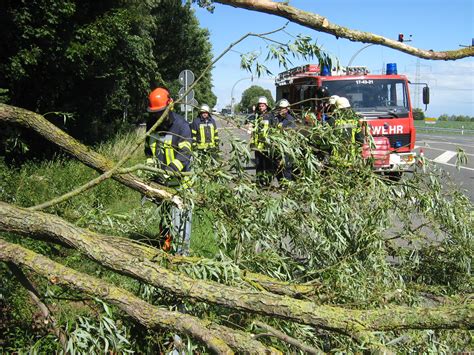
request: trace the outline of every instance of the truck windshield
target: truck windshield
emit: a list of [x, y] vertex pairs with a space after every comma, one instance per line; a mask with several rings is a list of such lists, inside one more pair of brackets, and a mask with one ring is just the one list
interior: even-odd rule
[[392, 117], [408, 117], [409, 109], [407, 90], [405, 81], [398, 79], [365, 79], [341, 80], [325, 80], [323, 85], [327, 87], [330, 93], [333, 94], [346, 97], [355, 111], [362, 114], [367, 118]]

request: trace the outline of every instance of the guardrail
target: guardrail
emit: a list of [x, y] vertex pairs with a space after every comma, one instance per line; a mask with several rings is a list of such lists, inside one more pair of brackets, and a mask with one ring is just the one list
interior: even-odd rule
[[437, 131], [442, 132], [450, 132], [457, 133], [463, 135], [465, 134], [470, 135], [474, 135], [474, 130], [470, 129], [458, 128], [449, 128], [433, 127], [419, 126], [415, 126], [416, 129], [419, 130]]

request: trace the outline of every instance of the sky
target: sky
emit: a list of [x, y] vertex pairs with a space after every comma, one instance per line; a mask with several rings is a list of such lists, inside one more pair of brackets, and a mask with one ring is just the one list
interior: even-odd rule
[[[474, 0], [401, 0], [391, 1], [369, 0], [332, 0], [328, 1], [306, 0], [290, 0], [289, 4], [294, 7], [324, 16], [332, 23], [356, 30], [371, 32], [388, 38], [397, 39], [399, 33], [403, 33], [406, 40], [412, 38], [408, 44], [418, 48], [438, 51], [455, 50], [471, 44], [474, 37]], [[452, 61], [439, 61], [420, 59], [387, 47], [374, 45], [361, 49], [368, 44], [355, 42], [325, 34], [290, 22], [284, 30], [272, 35], [272, 39], [285, 43], [292, 40], [299, 34], [310, 36], [325, 52], [338, 59], [343, 67], [352, 59], [352, 65], [367, 66], [372, 74], [380, 74], [386, 63], [397, 63], [398, 73], [406, 75], [410, 81], [427, 83], [430, 87], [430, 102], [425, 113], [426, 117], [437, 117], [442, 114], [474, 116], [474, 57]], [[267, 54], [267, 42], [260, 38], [253, 37], [246, 39], [235, 46], [215, 64], [212, 72], [213, 78], [213, 91], [218, 99], [216, 107], [219, 110], [230, 104], [232, 96], [239, 103], [243, 91], [252, 85], [258, 85], [270, 90], [275, 98], [274, 77], [255, 78], [248, 72], [240, 68], [241, 54], [252, 52], [261, 53], [259, 58], [275, 75], [284, 70], [275, 62], [264, 62]], [[284, 26], [289, 20], [275, 16], [215, 3], [214, 14], [193, 4], [201, 27], [209, 29], [214, 58], [218, 57], [233, 43], [249, 32], [256, 33], [263, 33], [275, 30]], [[410, 86], [413, 107], [425, 108], [421, 98], [421, 87]], [[296, 66], [308, 63], [308, 61], [296, 59], [291, 61]]]

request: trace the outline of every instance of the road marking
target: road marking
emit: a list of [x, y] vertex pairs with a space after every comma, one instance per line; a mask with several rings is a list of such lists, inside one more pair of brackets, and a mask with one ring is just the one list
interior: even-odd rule
[[[436, 148], [429, 146], [415, 146], [415, 149], [422, 148], [426, 150], [433, 150], [446, 152], [446, 149]], [[474, 156], [474, 154], [467, 153], [463, 153], [467, 156]]]
[[474, 168], [467, 167], [462, 165], [458, 166], [456, 164], [444, 163], [440, 163], [442, 164], [453, 167], [459, 168], [460, 170], [464, 169], [474, 171]]
[[438, 163], [444, 164], [448, 163], [449, 160], [455, 156], [456, 156], [457, 153], [453, 151], [445, 151], [445, 152], [436, 158], [432, 160], [433, 162]]

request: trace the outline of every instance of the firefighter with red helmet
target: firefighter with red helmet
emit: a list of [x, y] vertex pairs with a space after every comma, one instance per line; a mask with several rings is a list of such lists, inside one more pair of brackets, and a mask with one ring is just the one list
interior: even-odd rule
[[[187, 187], [188, 183], [188, 177], [179, 174], [190, 170], [192, 142], [191, 130], [188, 123], [182, 116], [177, 114], [170, 109], [166, 116], [163, 115], [167, 107], [173, 102], [167, 89], [163, 88], [156, 88], [149, 95], [148, 118], [146, 122], [146, 127], [148, 132], [158, 121], [161, 121], [154, 131], [149, 134], [145, 142], [145, 154], [148, 156], [147, 163], [163, 170], [164, 173], [156, 176], [155, 180], [162, 184], [179, 188]], [[171, 211], [172, 219], [171, 224], [172, 228], [163, 228], [166, 240], [163, 248], [169, 250], [170, 246], [170, 238], [177, 238], [181, 239], [181, 244], [178, 249], [178, 253], [187, 253], [189, 248], [191, 225], [191, 211], [182, 209], [172, 206]]]

